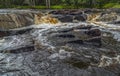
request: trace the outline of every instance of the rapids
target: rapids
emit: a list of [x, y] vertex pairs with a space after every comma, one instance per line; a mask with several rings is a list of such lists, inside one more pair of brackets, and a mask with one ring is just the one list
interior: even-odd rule
[[[120, 56], [119, 58], [120, 52], [120, 26], [115, 24], [110, 24], [103, 22], [71, 22], [61, 23], [63, 22], [55, 24], [45, 23], [44, 23], [36, 25], [34, 24], [27, 26], [21, 27], [19, 28], [9, 29], [9, 31], [15, 31], [22, 30], [31, 29], [31, 30], [21, 34], [13, 34], [8, 36], [0, 37], [0, 76], [119, 76], [120, 74], [119, 69], [120, 71]], [[89, 25], [96, 29], [100, 29], [101, 33], [102, 45], [101, 47], [94, 46], [93, 43], [89, 43], [85, 42], [85, 44], [67, 43], [67, 41], [78, 39], [80, 37], [78, 36], [83, 34], [81, 30], [77, 29], [78, 30], [72, 28], [78, 28], [81, 25], [87, 26]], [[10, 12], [9, 10], [0, 10], [1, 14], [2, 13]], [[11, 11], [12, 14], [14, 12], [19, 12], [20, 10], [16, 11]], [[32, 12], [28, 10], [27, 10], [27, 12]], [[77, 33], [75, 32], [80, 32], [81, 33]], [[22, 10], [20, 11], [24, 11], [26, 10]]]

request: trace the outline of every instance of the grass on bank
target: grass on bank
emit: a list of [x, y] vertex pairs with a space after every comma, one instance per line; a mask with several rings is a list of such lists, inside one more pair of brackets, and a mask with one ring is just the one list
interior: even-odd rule
[[120, 4], [116, 3], [109, 3], [107, 4], [106, 4], [102, 7], [105, 8], [120, 8]]
[[[7, 7], [0, 5], [0, 8], [10, 8], [23, 9], [46, 9], [46, 6], [20, 6], [18, 5], [6, 6]], [[53, 5], [49, 8], [54, 9], [74, 9], [76, 7], [64, 5]]]
[[[33, 9], [46, 9], [46, 6], [33, 6], [35, 7], [29, 6], [18, 6], [15, 8], [22, 9], [30, 9], [28, 8]], [[58, 5], [55, 5], [50, 7], [52, 9], [74, 9], [74, 7], [72, 6]]]
[[[22, 9], [46, 9], [46, 6], [22, 6], [16, 5], [6, 6], [0, 5], [0, 8], [9, 8]], [[76, 7], [75, 6], [61, 5], [53, 5], [49, 8], [54, 9], [76, 9]], [[102, 8], [120, 8], [120, 3], [108, 3], [104, 5], [103, 4]], [[81, 8], [86, 8], [88, 7], [79, 6], [78, 9]], [[96, 8], [100, 8], [97, 6], [93, 7]]]

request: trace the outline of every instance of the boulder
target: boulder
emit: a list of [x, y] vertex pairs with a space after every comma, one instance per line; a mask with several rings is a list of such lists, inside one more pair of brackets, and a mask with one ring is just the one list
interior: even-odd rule
[[72, 22], [73, 20], [73, 16], [69, 15], [64, 15], [58, 18], [58, 20], [60, 20], [62, 22]]
[[87, 16], [85, 14], [83, 15], [76, 15], [74, 16], [74, 20], [81, 21], [86, 21], [87, 20]]
[[86, 34], [90, 36], [101, 36], [101, 31], [98, 29], [92, 29], [88, 31], [85, 31]]
[[69, 14], [72, 15], [79, 15], [83, 14], [83, 11], [77, 10], [71, 10]]

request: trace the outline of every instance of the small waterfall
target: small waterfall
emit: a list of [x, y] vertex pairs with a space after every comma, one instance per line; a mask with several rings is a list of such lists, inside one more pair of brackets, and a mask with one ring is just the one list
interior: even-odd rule
[[[92, 25], [94, 25], [94, 26], [99, 26], [102, 31], [108, 31], [108, 32], [111, 32], [114, 35], [114, 37], [116, 40], [120, 41], [120, 33], [119, 33], [120, 26], [119, 25], [115, 25], [115, 24], [110, 24], [111, 22], [117, 21], [120, 16], [119, 15], [117, 15], [117, 13], [114, 12], [112, 12], [108, 14], [107, 13], [94, 13], [94, 14], [90, 14], [90, 15], [88, 15], [88, 19], [87, 20], [88, 23], [91, 23]], [[110, 23], [109, 23], [110, 22]]]
[[5, 14], [0, 13], [0, 29], [6, 30], [18, 28], [28, 26], [34, 24], [34, 19], [33, 21], [34, 17], [34, 14], [32, 13], [21, 13], [23, 14], [19, 13], [3, 13]]

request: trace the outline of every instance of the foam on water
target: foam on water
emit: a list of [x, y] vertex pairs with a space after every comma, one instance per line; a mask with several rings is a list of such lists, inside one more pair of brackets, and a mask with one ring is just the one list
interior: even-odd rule
[[[80, 22], [78, 23], [58, 23], [56, 24], [44, 23], [37, 25], [33, 25], [25, 27], [13, 29], [11, 30], [23, 30], [29, 28], [37, 28], [40, 30], [35, 30], [31, 35], [35, 37], [33, 38], [41, 44], [45, 46], [48, 46], [53, 49], [56, 47], [52, 46], [50, 42], [48, 42], [47, 37], [43, 35], [45, 32], [50, 31], [50, 29], [55, 30], [57, 29], [55, 28], [60, 28], [58, 29], [63, 28], [70, 28], [75, 27], [81, 25], [87, 25], [90, 23]], [[8, 38], [13, 39], [11, 41], [7, 41], [7, 43], [3, 43], [5, 41], [6, 42], [6, 40], [0, 40], [0, 49], [3, 49], [11, 47], [11, 48], [16, 47], [18, 47], [15, 45], [21, 45], [26, 43], [24, 43], [24, 39], [22, 36], [22, 38], [18, 36], [11, 36]], [[115, 36], [113, 37], [119, 41], [120, 41], [120, 33], [116, 31], [111, 31], [111, 29], [119, 29], [120, 27], [120, 26], [103, 23], [99, 23], [105, 26], [101, 26], [99, 27], [104, 28], [105, 32], [106, 31], [110, 32]], [[95, 26], [99, 26], [99, 25], [91, 23]]]
[[65, 23], [51, 24], [44, 24], [34, 25], [31, 27], [36, 28], [43, 28], [39, 30], [36, 30], [30, 35], [34, 36], [34, 40], [39, 42], [41, 44], [45, 46], [49, 46], [49, 48], [54, 49], [55, 47], [56, 46], [52, 46], [50, 42], [48, 41], [46, 36], [43, 35], [43, 34], [48, 32], [52, 30], [56, 30], [57, 28], [61, 29], [59, 28], [70, 28], [78, 26], [82, 24], [86, 24], [85, 25], [87, 24], [85, 23], [79, 22], [81, 23]]
[[104, 67], [113, 65], [120, 64], [120, 55], [118, 55], [115, 57], [110, 57], [103, 55], [102, 54], [101, 60], [99, 66], [100, 67]]
[[73, 52], [68, 52], [63, 49], [60, 49], [58, 53], [55, 53], [51, 55], [48, 57], [50, 60], [54, 60], [54, 62], [57, 58], [61, 59], [64, 59], [68, 57], [71, 57], [71, 53]]
[[[29, 36], [26, 35], [14, 35], [16, 36], [12, 36], [4, 37], [4, 38], [0, 40], [0, 50], [7, 50], [21, 47], [25, 46], [29, 44], [32, 44], [30, 40], [29, 41]], [[27, 36], [28, 38], [25, 37]]]
[[[98, 23], [93, 24], [95, 23], [90, 23], [95, 26], [99, 26], [101, 29], [102, 31], [103, 29], [102, 30], [103, 27], [105, 32], [106, 31], [112, 33], [114, 35], [114, 39], [117, 39], [115, 40], [120, 41], [120, 32], [116, 30], [120, 30], [120, 26], [118, 25], [112, 24], [108, 24], [104, 22], [96, 22]], [[114, 31], [113, 32], [113, 30], [114, 30]]]

